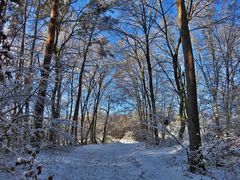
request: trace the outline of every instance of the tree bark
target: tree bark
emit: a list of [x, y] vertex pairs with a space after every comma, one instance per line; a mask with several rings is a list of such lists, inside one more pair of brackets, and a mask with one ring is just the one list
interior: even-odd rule
[[184, 0], [176, 0], [177, 4], [179, 22], [182, 44], [184, 58], [186, 75], [187, 85], [187, 104], [188, 124], [188, 128], [190, 147], [189, 162], [190, 168], [188, 169], [192, 172], [194, 172], [198, 170], [205, 170], [205, 167], [202, 161], [204, 159], [203, 158], [201, 150], [201, 140], [200, 131], [199, 118], [197, 98], [197, 90], [195, 72], [193, 52], [192, 47], [189, 29], [188, 23], [188, 19], [186, 10]]
[[[44, 56], [43, 66], [41, 72], [41, 76], [38, 93], [37, 94], [37, 98], [34, 111], [34, 115], [36, 116], [35, 123], [34, 121], [35, 129], [40, 130], [43, 126], [43, 118], [45, 102], [47, 88], [48, 86], [48, 77], [49, 79], [50, 71], [51, 61], [54, 49], [54, 44], [55, 34], [57, 23], [58, 12], [59, 0], [54, 0], [52, 4], [51, 10], [51, 14], [48, 31], [48, 35], [47, 39], [46, 48]], [[36, 140], [34, 141], [38, 141], [42, 138], [39, 132], [40, 131], [37, 131], [34, 138]]]

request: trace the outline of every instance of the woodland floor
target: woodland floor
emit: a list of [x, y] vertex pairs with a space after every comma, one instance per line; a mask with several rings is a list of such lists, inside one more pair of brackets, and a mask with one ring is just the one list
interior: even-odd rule
[[[212, 179], [210, 176], [194, 175], [187, 171], [186, 160], [187, 159], [184, 150], [179, 146], [165, 147], [159, 148], [147, 147], [140, 143], [129, 143], [123, 142], [119, 143], [102, 145], [89, 145], [75, 148], [67, 152], [62, 152], [50, 154], [49, 152], [41, 155], [43, 163], [43, 170], [42, 179], [46, 179], [46, 177], [50, 175], [54, 177], [54, 179], [89, 180], [133, 180], [137, 179], [156, 180], [165, 180], [188, 179]], [[214, 171], [210, 173], [216, 174], [216, 179], [225, 179], [222, 177], [230, 177], [222, 171]]]
[[[238, 175], [229, 176], [229, 173], [218, 169], [209, 168], [209, 172], [212, 176], [207, 176], [192, 174], [187, 171], [187, 166], [186, 155], [181, 146], [161, 147], [146, 147], [143, 143], [133, 142], [129, 143], [125, 142], [118, 142], [118, 143], [99, 145], [89, 145], [76, 147], [63, 151], [58, 150], [43, 152], [38, 155], [38, 161], [43, 164], [42, 174], [38, 179], [45, 180], [50, 176], [57, 180], [139, 180], [143, 179], [150, 180], [163, 180], [200, 179], [238, 179]], [[17, 179], [12, 176], [7, 175], [7, 176], [0, 173], [0, 180], [9, 179]]]

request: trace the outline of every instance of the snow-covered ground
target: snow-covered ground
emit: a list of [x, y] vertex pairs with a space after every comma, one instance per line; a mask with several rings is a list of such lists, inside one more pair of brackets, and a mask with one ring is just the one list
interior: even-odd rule
[[183, 151], [179, 146], [164, 148], [149, 149], [138, 143], [132, 143], [123, 141], [125, 143], [120, 143], [101, 145], [90, 145], [78, 147], [68, 152], [62, 153], [62, 152], [50, 154], [42, 154], [40, 158], [43, 162], [43, 174], [41, 175], [41, 179], [45, 179], [51, 175], [55, 179], [78, 180], [121, 180], [154, 179], [158, 180], [163, 179], [163, 180], [190, 179], [194, 178], [195, 179], [200, 179], [204, 177], [200, 176], [195, 176], [186, 171], [186, 158]]
[[[61, 151], [56, 151], [40, 153], [38, 156], [38, 161], [43, 163], [42, 173], [38, 179], [45, 180], [50, 176], [57, 180], [136, 180], [140, 179], [153, 180], [165, 180], [206, 179], [238, 179], [238, 175], [231, 176], [219, 170], [211, 170], [211, 177], [207, 176], [192, 174], [187, 171], [186, 155], [182, 148], [176, 145], [171, 147], [147, 147], [140, 143], [136, 142], [132, 142], [120, 141], [119, 143], [94, 145], [90, 145], [75, 147], [69, 150]], [[0, 180], [11, 179], [18, 179], [11, 176], [7, 176], [0, 173]]]

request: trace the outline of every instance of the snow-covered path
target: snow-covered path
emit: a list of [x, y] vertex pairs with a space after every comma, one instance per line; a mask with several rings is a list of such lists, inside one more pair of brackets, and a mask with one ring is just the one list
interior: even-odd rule
[[[65, 180], [121, 180], [154, 179], [158, 180], [185, 179], [192, 179], [186, 171], [185, 161], [186, 157], [180, 147], [177, 146], [169, 148], [148, 149], [139, 143], [128, 144], [116, 143], [117, 144], [95, 145], [90, 145], [78, 147], [70, 151], [51, 154], [52, 153], [40, 154], [40, 161], [42, 158], [43, 166], [43, 174], [41, 175], [41, 179], [47, 179], [47, 177], [51, 175], [54, 179]], [[194, 176], [194, 179], [200, 179], [202, 176]]]

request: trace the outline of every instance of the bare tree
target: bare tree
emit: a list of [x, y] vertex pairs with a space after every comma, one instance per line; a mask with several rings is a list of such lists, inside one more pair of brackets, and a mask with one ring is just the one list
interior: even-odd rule
[[[48, 35], [47, 39], [46, 48], [44, 56], [43, 67], [41, 71], [41, 76], [38, 93], [37, 94], [37, 98], [35, 106], [34, 113], [36, 117], [35, 124], [35, 129], [39, 131], [40, 131], [43, 126], [43, 121], [44, 107], [48, 83], [48, 79], [50, 72], [51, 61], [52, 59], [54, 48], [55, 30], [56, 32], [57, 20], [58, 14], [59, 2], [58, 0], [54, 0], [52, 3], [51, 10], [51, 15], [49, 24]], [[39, 141], [41, 138], [40, 132], [36, 133], [35, 141]]]
[[185, 7], [185, 3], [184, 0], [177, 0], [178, 17], [182, 43], [184, 57], [187, 85], [187, 101], [188, 127], [190, 147], [189, 161], [190, 169], [191, 172], [195, 172], [197, 170], [205, 170], [205, 167], [203, 163], [203, 158], [201, 150], [201, 138], [200, 133], [199, 116], [198, 112], [197, 93], [197, 89], [195, 72], [193, 52], [192, 47], [191, 40], [188, 23], [189, 22], [188, 18], [188, 14]]

